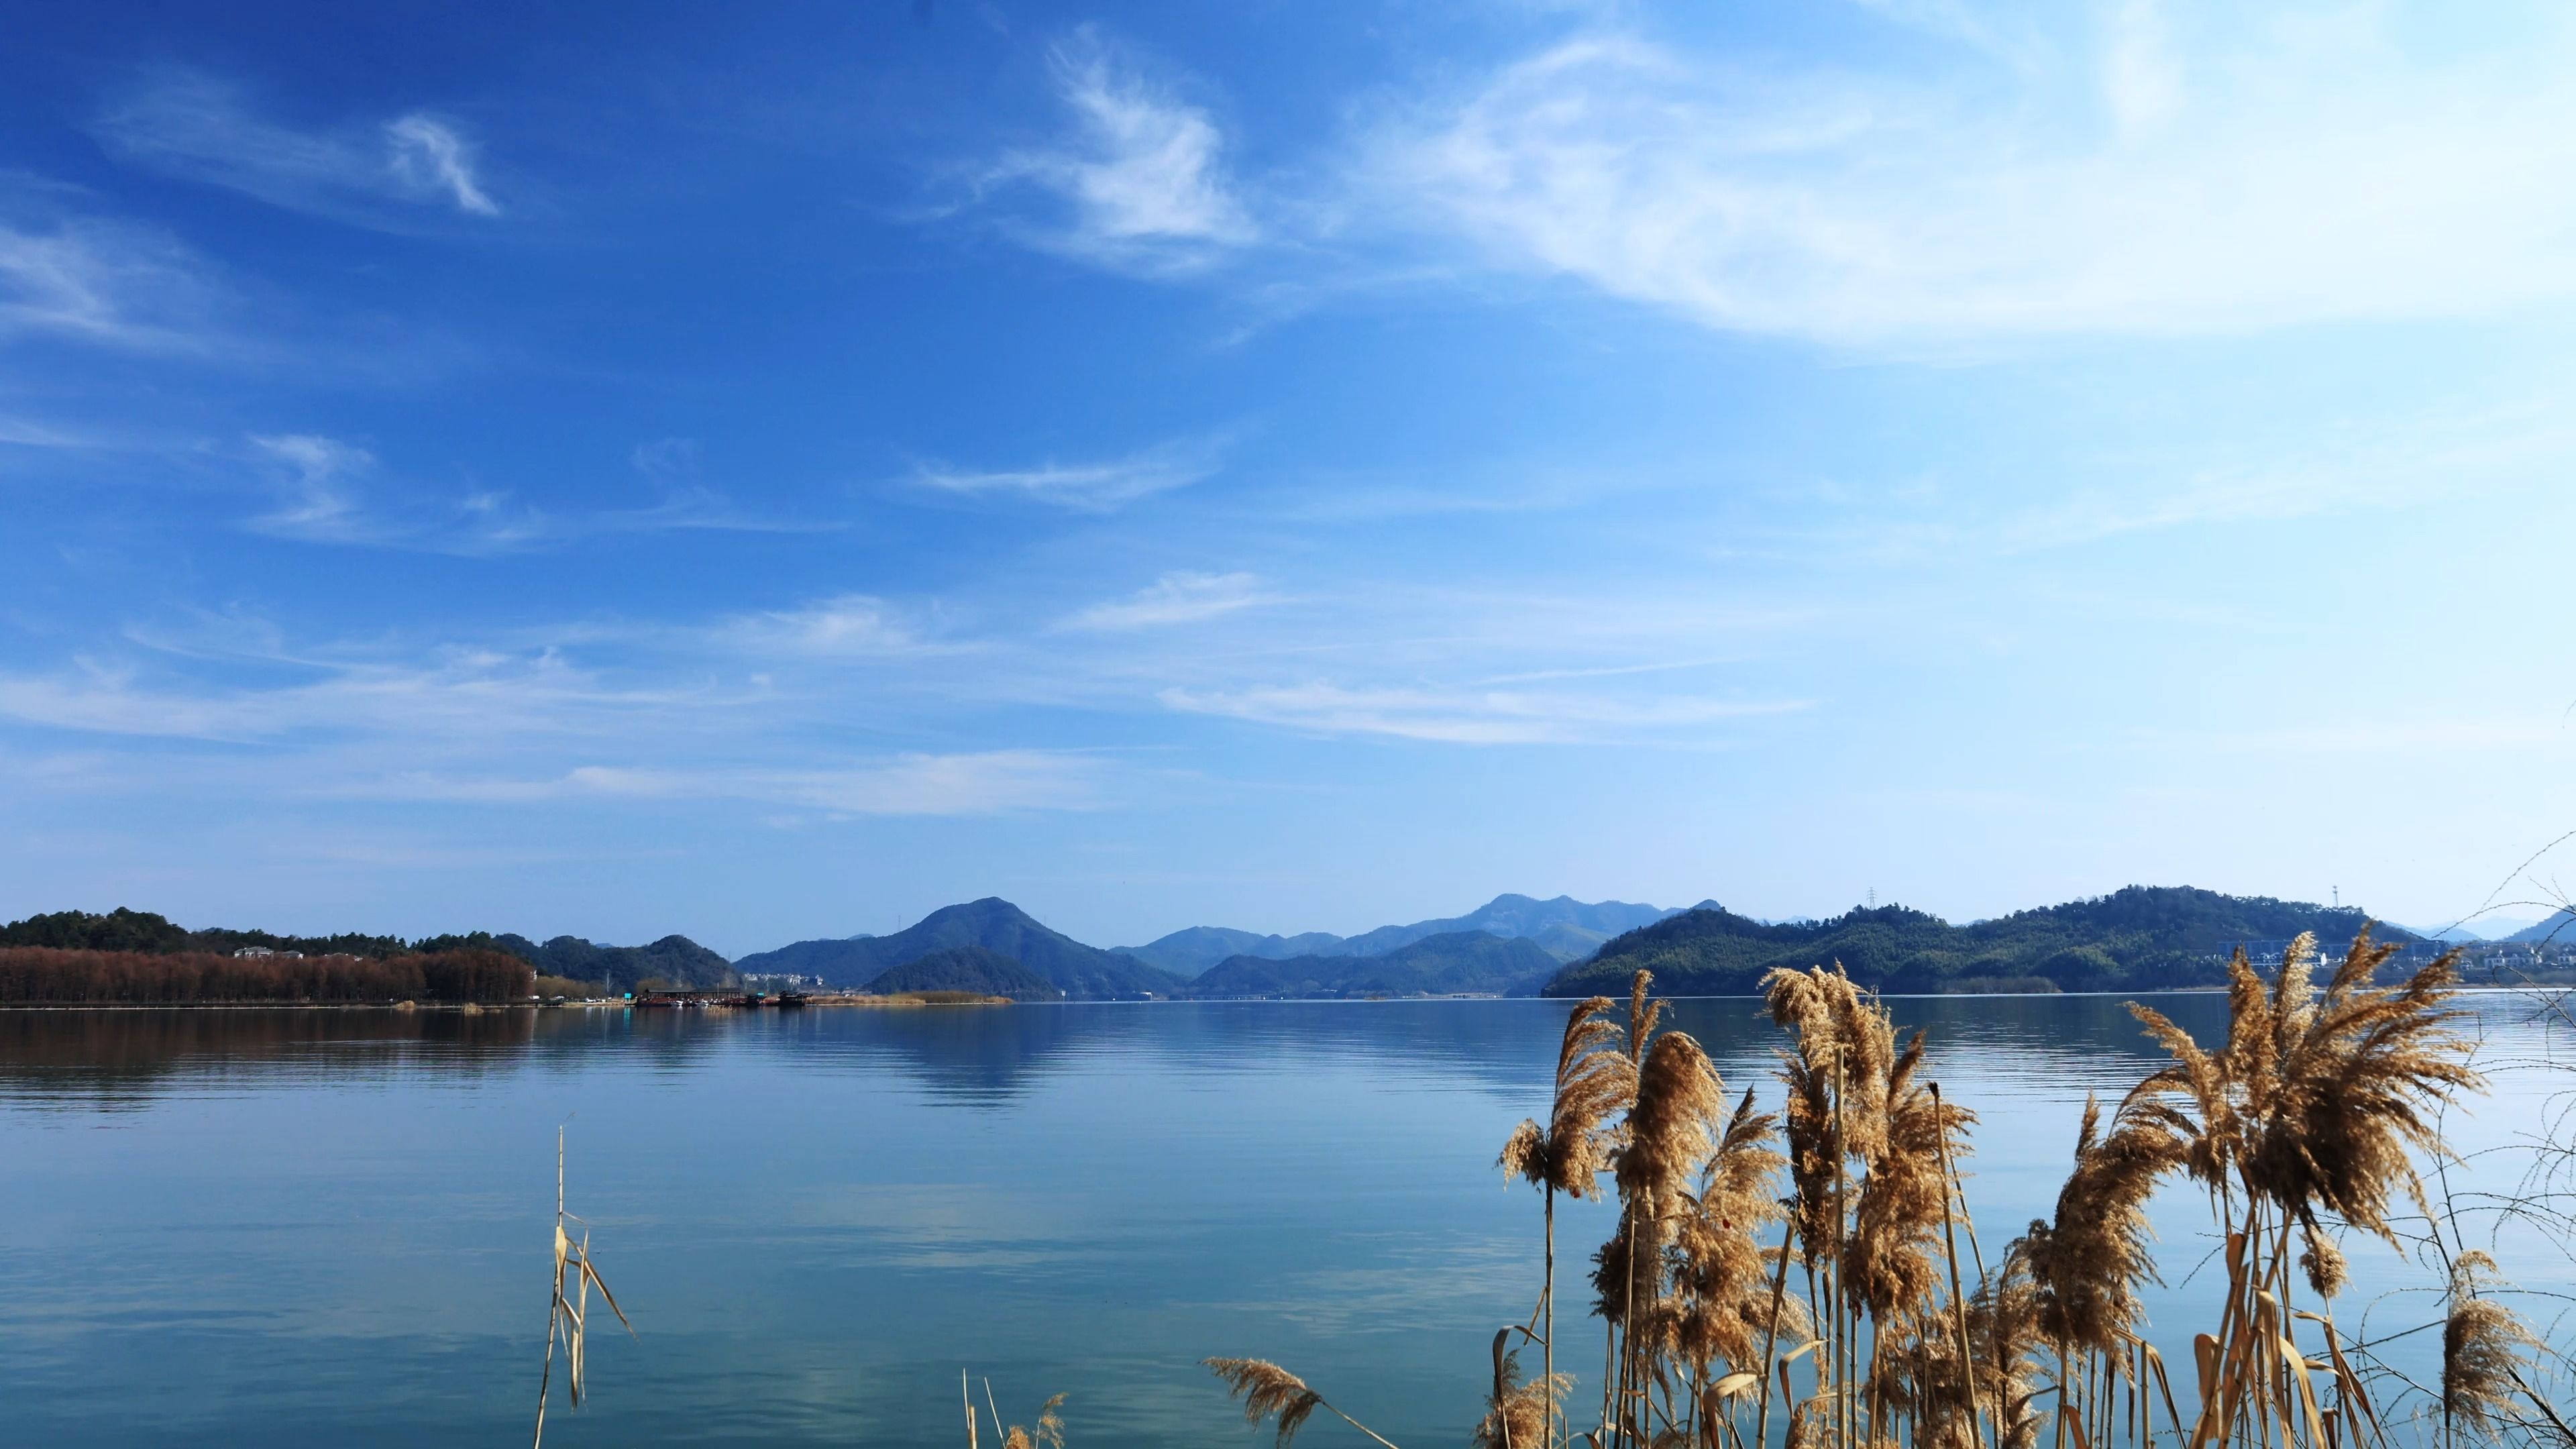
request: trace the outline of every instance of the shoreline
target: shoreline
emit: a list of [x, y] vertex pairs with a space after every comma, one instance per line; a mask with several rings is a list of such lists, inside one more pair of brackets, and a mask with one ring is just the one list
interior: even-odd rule
[[975, 1000], [927, 1000], [902, 996], [849, 996], [815, 996], [793, 1007], [749, 1007], [733, 1004], [641, 1008], [638, 1002], [606, 999], [485, 1003], [423, 1002], [412, 1000], [368, 1002], [261, 1001], [136, 1003], [0, 1003], [0, 1012], [223, 1011], [287, 1010], [324, 1012], [360, 1011], [472, 1015], [566, 1010], [755, 1011], [848, 1007], [869, 1009], [997, 1006], [1019, 1004], [1006, 997], [987, 997]]

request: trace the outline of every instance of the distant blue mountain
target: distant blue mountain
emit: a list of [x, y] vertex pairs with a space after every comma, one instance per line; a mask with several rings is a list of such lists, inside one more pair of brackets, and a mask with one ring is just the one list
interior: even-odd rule
[[2576, 943], [2576, 909], [2563, 908], [2551, 916], [2502, 938], [2509, 943]]
[[1190, 984], [1188, 993], [1200, 997], [1290, 997], [1294, 998], [1432, 995], [1532, 995], [1562, 964], [1529, 937], [1506, 937], [1477, 929], [1435, 934], [1382, 953], [1367, 955], [1310, 955], [1278, 960], [1239, 954], [1210, 968]]
[[1676, 909], [1614, 901], [1585, 904], [1563, 895], [1546, 901], [1519, 894], [1503, 894], [1467, 915], [1386, 926], [1347, 938], [1319, 931], [1292, 936], [1265, 935], [1219, 927], [1190, 927], [1141, 946], [1116, 948], [1126, 954], [1189, 978], [1237, 955], [1278, 961], [1307, 956], [1380, 956], [1433, 936], [1475, 930], [1499, 937], [1528, 939], [1561, 963], [1581, 959], [1615, 936], [1678, 914]]
[[1118, 999], [1175, 995], [1184, 983], [1175, 975], [1136, 958], [1084, 945], [1046, 927], [1006, 900], [990, 898], [940, 909], [909, 928], [885, 936], [811, 940], [741, 958], [735, 967], [743, 972], [812, 974], [834, 987], [859, 987], [874, 984], [887, 970], [961, 947], [977, 947], [1016, 962], [1071, 999]]

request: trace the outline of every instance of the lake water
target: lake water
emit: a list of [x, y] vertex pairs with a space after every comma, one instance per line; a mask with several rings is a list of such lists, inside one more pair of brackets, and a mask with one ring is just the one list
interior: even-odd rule
[[[557, 1124], [569, 1133], [570, 1202], [639, 1334], [593, 1339], [590, 1401], [571, 1413], [557, 1390], [549, 1444], [958, 1445], [961, 1368], [1022, 1423], [1060, 1390], [1074, 1445], [1264, 1445], [1196, 1361], [1211, 1354], [1274, 1357], [1407, 1449], [1462, 1443], [1477, 1414], [1493, 1329], [1528, 1314], [1539, 1284], [1539, 1200], [1491, 1166], [1511, 1125], [1544, 1109], [1563, 1002], [1219, 1003], [745, 1013], [0, 1012], [0, 1441], [37, 1445], [452, 1445], [517, 1443], [528, 1433], [539, 1372]], [[1899, 1019], [1933, 1028], [1932, 1075], [1982, 1118], [1970, 1190], [1987, 1254], [2053, 1204], [2087, 1089], [2116, 1096], [2156, 1060], [2114, 998], [1899, 999]], [[2208, 1248], [2202, 1201], [2177, 1191], [2160, 1213], [2169, 1288], [2151, 1303], [2169, 1362], [2185, 1365], [2209, 1280], [2183, 1281]], [[1695, 1000], [1668, 1019], [1702, 1039], [1731, 1085], [1777, 1100], [1768, 1054], [1780, 1039], [1746, 1000]], [[2349, 1242], [2359, 1282], [2339, 1311], [2383, 1333], [2430, 1316], [2423, 1276], [2383, 1246]], [[2517, 1068], [2453, 1127], [2473, 1155], [2534, 1128], [2555, 1079]], [[2474, 1003], [2494, 1060], [2535, 1058], [2549, 1045], [2523, 999], [2490, 994]], [[2567, 1260], [2511, 1237], [2498, 1255], [2526, 1287], [2571, 1287]], [[1609, 1210], [1575, 1203], [1559, 1214], [1571, 1278], [1612, 1221]], [[2220, 1030], [2224, 1003], [2204, 994], [2156, 1001], [2206, 1038]], [[2513, 1160], [2474, 1155], [2454, 1184], [2509, 1187]], [[1599, 1337], [1568, 1322], [1559, 1361], [1598, 1366]], [[1300, 1443], [1362, 1442], [1325, 1418]]]

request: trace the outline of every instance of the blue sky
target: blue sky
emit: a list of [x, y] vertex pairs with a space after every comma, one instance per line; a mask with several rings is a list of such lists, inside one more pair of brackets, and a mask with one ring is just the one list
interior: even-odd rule
[[1058, 6], [936, 2], [667, 8], [56, 5], [19, 16], [0, 82], [0, 913], [131, 904], [200, 924], [695, 937], [728, 952], [903, 924], [941, 903], [995, 893], [1104, 945], [1198, 923], [1337, 932], [1464, 909], [1504, 889], [1826, 915], [1874, 893], [1963, 920], [2146, 881], [2352, 902], [2427, 925], [2462, 915], [2576, 819], [2569, 543], [2576, 520], [2576, 22], [2557, 7], [1875, 3]]

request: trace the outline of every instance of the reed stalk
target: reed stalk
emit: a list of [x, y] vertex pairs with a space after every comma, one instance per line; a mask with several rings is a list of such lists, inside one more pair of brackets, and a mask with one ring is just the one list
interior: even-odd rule
[[[553, 1237], [553, 1267], [548, 1336], [531, 1449], [541, 1449], [557, 1340], [563, 1341], [570, 1402], [577, 1409], [583, 1400], [586, 1380], [587, 1290], [595, 1285], [618, 1320], [632, 1336], [635, 1331], [591, 1261], [587, 1223], [577, 1243], [566, 1227], [583, 1221], [566, 1210], [564, 1128], [558, 1127], [557, 1198]], [[566, 1278], [571, 1277], [573, 1292], [567, 1297]]]

